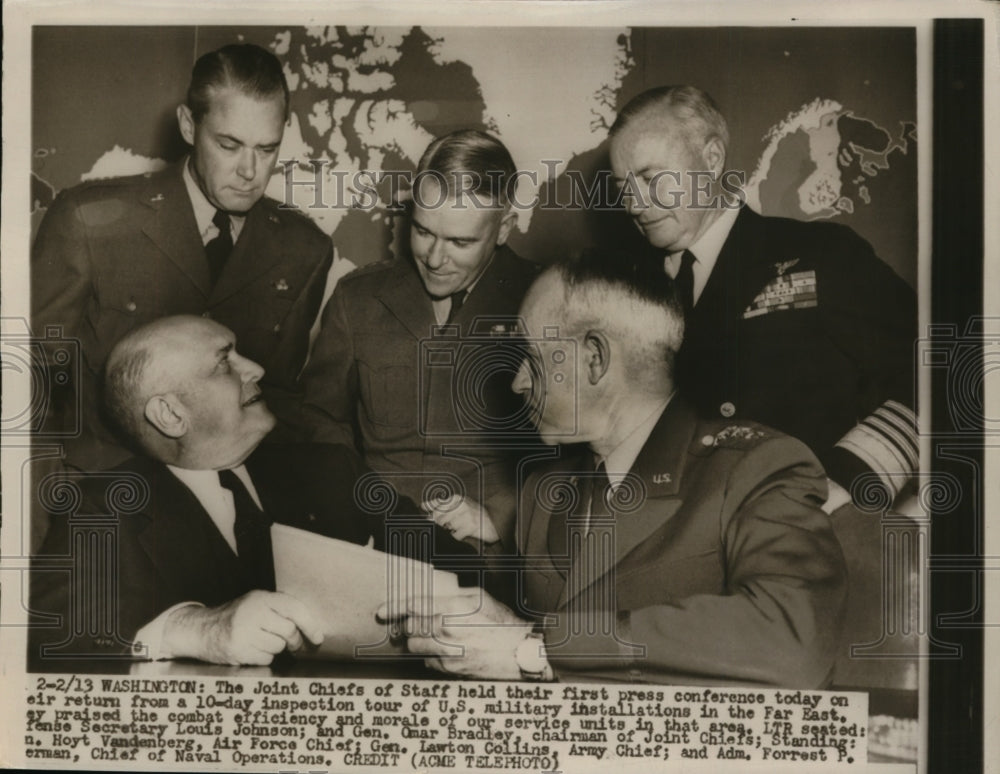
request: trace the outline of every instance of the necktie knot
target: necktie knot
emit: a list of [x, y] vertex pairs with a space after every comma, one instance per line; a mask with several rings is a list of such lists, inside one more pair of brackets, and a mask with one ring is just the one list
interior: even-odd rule
[[447, 323], [451, 323], [457, 315], [464, 303], [468, 294], [468, 290], [459, 290], [449, 296], [451, 303], [450, 309], [448, 314]]
[[230, 230], [231, 226], [230, 216], [224, 210], [217, 210], [213, 217], [212, 222], [220, 232], [225, 232]]

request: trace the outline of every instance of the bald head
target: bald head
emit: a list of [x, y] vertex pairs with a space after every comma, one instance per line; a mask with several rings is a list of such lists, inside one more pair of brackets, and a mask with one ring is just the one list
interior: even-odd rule
[[128, 334], [113, 349], [105, 366], [105, 402], [109, 415], [134, 444], [148, 454], [169, 464], [201, 469], [214, 469], [239, 464], [273, 427], [274, 420], [263, 401], [257, 384], [264, 370], [236, 352], [233, 332], [212, 320], [191, 316], [177, 316], [159, 319]]

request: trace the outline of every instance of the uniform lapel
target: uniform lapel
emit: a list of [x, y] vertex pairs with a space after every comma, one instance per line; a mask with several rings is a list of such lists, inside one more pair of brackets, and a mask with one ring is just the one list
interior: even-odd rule
[[679, 494], [684, 472], [685, 458], [697, 425], [697, 418], [693, 409], [675, 394], [652, 431], [627, 478], [615, 493], [623, 501], [607, 528], [611, 546], [592, 545], [593, 554], [586, 563], [575, 563], [571, 571], [578, 574], [563, 590], [559, 600], [560, 607], [625, 562], [629, 554], [667, 523], [684, 503]]
[[150, 186], [145, 193], [143, 202], [151, 211], [151, 216], [142, 229], [145, 234], [194, 284], [207, 298], [211, 289], [210, 275], [192, 206], [182, 177], [183, 165], [187, 161], [182, 161], [161, 174], [153, 176]]
[[281, 216], [271, 211], [261, 200], [248, 213], [239, 237], [210, 296], [211, 303], [218, 303], [239, 292], [284, 259], [283, 246], [280, 242]]
[[418, 341], [431, 335], [431, 327], [437, 323], [431, 302], [416, 270], [412, 265], [410, 257], [398, 259], [392, 271], [387, 273], [383, 283], [376, 293], [376, 297], [386, 308]]

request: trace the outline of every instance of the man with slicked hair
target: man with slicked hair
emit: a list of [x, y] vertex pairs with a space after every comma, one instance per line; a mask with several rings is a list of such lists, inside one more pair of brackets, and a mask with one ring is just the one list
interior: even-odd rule
[[[90, 181], [60, 193], [41, 224], [31, 255], [32, 323], [36, 336], [57, 325], [64, 337], [78, 340], [81, 360], [71, 368], [78, 376], [52, 404], [45, 431], [66, 434], [74, 428], [59, 423], [79, 422], [79, 434], [65, 439], [65, 461], [70, 468], [97, 470], [112, 467], [128, 455], [98, 411], [98, 378], [110, 349], [131, 330], [165, 315], [195, 314], [216, 320], [236, 332], [246, 354], [267, 369], [261, 386], [280, 422], [296, 402], [296, 379], [307, 357], [309, 329], [317, 315], [332, 255], [332, 241], [307, 218], [263, 196], [275, 164], [289, 112], [289, 93], [280, 61], [268, 51], [251, 44], [233, 44], [201, 56], [194, 65], [186, 101], [176, 109], [180, 133], [191, 147], [189, 157], [160, 171], [137, 176]], [[76, 417], [72, 405], [79, 404], [83, 415]]]
[[831, 479], [830, 511], [847, 502], [853, 485], [879, 486], [890, 501], [906, 488], [918, 467], [913, 356], [918, 316], [914, 291], [853, 231], [843, 224], [760, 216], [744, 204], [732, 173], [726, 168], [729, 134], [725, 119], [710, 95], [692, 86], [666, 86], [642, 92], [623, 107], [610, 131], [610, 162], [629, 214], [650, 245], [662, 252], [664, 271], [677, 281], [687, 313], [687, 336], [678, 357], [679, 388], [709, 417], [755, 419], [802, 439], [816, 453]]
[[486, 506], [498, 531], [490, 539], [506, 541], [512, 537], [514, 468], [517, 453], [509, 445], [524, 444], [531, 434], [529, 421], [508, 388], [518, 360], [517, 308], [537, 269], [505, 245], [517, 218], [512, 206], [518, 172], [508, 151], [498, 139], [478, 130], [460, 130], [439, 138], [429, 145], [419, 162], [413, 182], [408, 256], [359, 269], [340, 280], [323, 314], [322, 325], [303, 376], [306, 411], [305, 426], [315, 440], [353, 443], [373, 469], [383, 474], [397, 489], [418, 502], [458, 502], [461, 496]]

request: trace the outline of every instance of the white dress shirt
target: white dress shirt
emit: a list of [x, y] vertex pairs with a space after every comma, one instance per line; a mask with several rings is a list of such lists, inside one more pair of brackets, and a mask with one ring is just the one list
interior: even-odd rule
[[[696, 304], [708, 281], [710, 275], [739, 213], [739, 208], [724, 208], [718, 217], [698, 240], [687, 248], [696, 257], [692, 267], [693, 277], [693, 300]], [[665, 256], [664, 269], [671, 278], [675, 278], [681, 266], [681, 258], [684, 251], [682, 250]]]
[[[206, 245], [219, 234], [219, 230], [213, 222], [217, 209], [205, 196], [194, 179], [190, 169], [190, 158], [184, 164], [182, 176], [191, 202], [202, 243]], [[235, 246], [246, 220], [245, 216], [229, 213], [232, 242]]]

